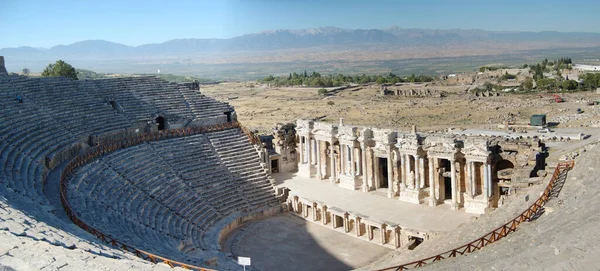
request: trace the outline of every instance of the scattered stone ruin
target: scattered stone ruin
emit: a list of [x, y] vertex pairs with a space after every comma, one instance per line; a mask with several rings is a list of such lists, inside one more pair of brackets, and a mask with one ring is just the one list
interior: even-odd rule
[[500, 93], [498, 92], [494, 92], [487, 91], [483, 92], [476, 92], [472, 94], [472, 96], [477, 97], [493, 97], [500, 96]]
[[271, 173], [284, 172], [295, 172], [297, 169], [296, 140], [296, 135], [295, 126], [292, 122], [288, 124], [278, 124], [273, 130], [271, 149], [268, 149], [269, 153], [270, 162], [268, 166]]
[[543, 146], [540, 141], [521, 141], [513, 139], [476, 137], [444, 134], [424, 134], [416, 132], [416, 127], [409, 133], [396, 131], [391, 129], [380, 129], [345, 125], [342, 120], [338, 125], [308, 120], [298, 120], [296, 131], [298, 138], [298, 174], [303, 176], [320, 180], [327, 180], [342, 188], [367, 192], [377, 190], [386, 190], [388, 198], [397, 198], [402, 201], [418, 204], [424, 203], [433, 206], [441, 204], [449, 204], [452, 210], [462, 209], [470, 213], [483, 214], [488, 210], [502, 204], [502, 195], [508, 193], [513, 181], [527, 182], [530, 177], [537, 176], [537, 172], [545, 167], [542, 150]]
[[391, 95], [407, 97], [418, 97], [422, 98], [431, 97], [437, 98], [444, 97], [448, 94], [443, 91], [432, 89], [414, 89], [404, 90], [396, 88], [388, 89], [387, 86], [381, 86], [381, 95]]

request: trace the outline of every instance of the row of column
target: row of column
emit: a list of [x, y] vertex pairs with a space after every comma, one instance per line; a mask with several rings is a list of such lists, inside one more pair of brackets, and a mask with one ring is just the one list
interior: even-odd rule
[[[320, 178], [329, 174], [332, 182], [336, 182], [337, 172], [351, 177], [362, 176], [362, 191], [367, 192], [378, 186], [370, 181], [376, 181], [377, 169], [375, 159], [367, 144], [360, 142], [359, 150], [360, 156], [356, 157], [355, 147], [340, 143], [339, 163], [336, 163], [336, 158], [333, 152], [333, 142], [329, 141], [331, 148], [329, 168], [325, 167], [328, 172], [323, 172], [321, 156], [325, 150], [321, 150], [321, 141], [307, 136], [301, 136], [300, 145], [300, 162], [315, 166], [317, 175]], [[397, 161], [392, 154], [395, 150], [390, 146], [387, 150], [388, 154], [387, 163], [388, 197], [392, 198], [397, 195], [394, 188], [398, 186], [400, 191], [413, 191], [419, 199], [421, 190], [428, 186], [430, 196], [429, 205], [436, 206], [443, 199], [438, 186], [444, 185], [443, 179], [438, 181], [436, 167], [436, 159], [443, 159], [435, 157], [426, 157], [417, 154], [399, 153], [400, 163], [397, 173], [397, 179], [394, 179], [394, 168]], [[483, 192], [486, 202], [492, 194], [492, 170], [490, 164], [477, 161], [466, 161], [466, 168], [460, 167], [459, 170], [466, 170], [466, 195], [472, 199], [477, 193], [477, 188], [475, 184], [475, 163], [483, 163]], [[452, 198], [451, 203], [454, 209], [459, 205], [460, 197], [460, 184], [457, 175], [456, 159], [447, 159], [450, 163], [451, 192]], [[436, 189], [440, 198], [436, 198]], [[370, 168], [368, 161], [371, 157]], [[357, 179], [359, 187], [361, 182]], [[338, 164], [340, 169], [335, 168]]]
[[[365, 160], [364, 150], [360, 150], [362, 157], [355, 157], [355, 150], [354, 146], [343, 144], [339, 144], [340, 149], [339, 156], [339, 160], [340, 170], [337, 169], [338, 161], [336, 156], [333, 152], [334, 141], [323, 141], [305, 136], [300, 136], [300, 142], [299, 146], [300, 150], [300, 163], [305, 164], [310, 164], [316, 167], [317, 171], [317, 176], [324, 176], [328, 174], [333, 181], [337, 178], [337, 173], [339, 172], [348, 176], [357, 176], [364, 175], [364, 167], [361, 166]], [[330, 165], [326, 172], [323, 172], [323, 168], [321, 156], [325, 150], [322, 149], [322, 142], [327, 142], [331, 146], [330, 161], [329, 160]]]
[[405, 240], [401, 240], [401, 228], [396, 225], [390, 225], [383, 223], [377, 223], [368, 221], [357, 215], [353, 215], [349, 213], [331, 208], [324, 204], [320, 204], [316, 202], [310, 202], [300, 198], [299, 196], [289, 196], [287, 202], [291, 211], [305, 219], [316, 223], [319, 222], [325, 225], [329, 225], [334, 229], [343, 228], [344, 233], [351, 234], [358, 238], [363, 237], [366, 233], [368, 241], [374, 241], [375, 231], [378, 230], [379, 240], [379, 244], [384, 245], [392, 245], [396, 248], [401, 247]]

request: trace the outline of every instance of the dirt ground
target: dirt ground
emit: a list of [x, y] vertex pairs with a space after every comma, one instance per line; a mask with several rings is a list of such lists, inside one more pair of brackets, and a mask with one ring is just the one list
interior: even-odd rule
[[[504, 94], [494, 97], [476, 97], [466, 91], [469, 86], [404, 85], [401, 89], [423, 89], [442, 90], [447, 93], [446, 97], [427, 97], [381, 96], [379, 86], [364, 86], [331, 92], [326, 98], [317, 94], [317, 88], [272, 88], [252, 82], [241, 83], [227, 83], [201, 87], [203, 93], [234, 105], [239, 119], [245, 126], [267, 133], [278, 123], [290, 122], [300, 118], [319, 118], [323, 121], [337, 122], [343, 117], [346, 124], [409, 130], [411, 125], [416, 124], [420, 131], [440, 131], [450, 128], [502, 129], [497, 126], [506, 122], [527, 127], [531, 114], [545, 114], [552, 129], [556, 128], [567, 133], [584, 133], [592, 136], [585, 140], [572, 142], [551, 142], [552, 162], [557, 160], [560, 155], [599, 140], [600, 105], [587, 105], [591, 102], [600, 101], [600, 95], [593, 92], [584, 92], [560, 94], [567, 102], [553, 103], [551, 94]], [[495, 249], [450, 261], [449, 265], [434, 265], [429, 268], [444, 270], [487, 270], [486, 262], [494, 262], [492, 269], [516, 269], [529, 270], [536, 265], [527, 264], [528, 259], [544, 259], [548, 252], [555, 257], [551, 264], [559, 264], [551, 270], [574, 270], [592, 266], [587, 257], [585, 263], [575, 264], [576, 252], [559, 243], [569, 243], [569, 229], [565, 226], [552, 231], [551, 238], [542, 236], [547, 233], [543, 229], [548, 225], [552, 228], [558, 228], [545, 217], [535, 223], [536, 230], [530, 232], [524, 226], [523, 235], [512, 237]], [[424, 244], [409, 253], [394, 251], [380, 258], [374, 263], [363, 265], [339, 265], [344, 268], [361, 266], [366, 271], [406, 262], [431, 255], [477, 237], [521, 212], [527, 198], [519, 193], [513, 203], [478, 219], [479, 223], [467, 223], [454, 234], [442, 236], [434, 243]], [[509, 251], [519, 252], [513, 248], [516, 241], [523, 247], [540, 249], [515, 261], [498, 261], [498, 254], [514, 256]], [[563, 223], [577, 224], [585, 219], [579, 217]], [[536, 186], [530, 193], [532, 198], [540, 194], [534, 189], [543, 189]], [[566, 188], [563, 195], [570, 196], [573, 192]], [[251, 252], [249, 248], [240, 245], [239, 249]], [[581, 170], [591, 169], [595, 167], [585, 165]], [[577, 213], [567, 208], [566, 213]], [[559, 208], [551, 204], [550, 209]], [[330, 242], [322, 242], [323, 247]], [[590, 199], [583, 205], [594, 201]], [[560, 200], [567, 201], [562, 195]], [[572, 206], [576, 209], [584, 206]], [[573, 195], [576, 199], [581, 195]], [[545, 265], [540, 261], [539, 266]]]
[[334, 231], [324, 226], [308, 222], [291, 214], [283, 214], [257, 221], [250, 222], [232, 233], [226, 241], [224, 247], [226, 252], [232, 252], [235, 257], [240, 256], [251, 257], [252, 265], [260, 270], [349, 270], [369, 263], [391, 251], [390, 249]]
[[[551, 102], [551, 94], [503, 94], [497, 97], [476, 97], [466, 91], [470, 86], [447, 86], [408, 84], [400, 87], [404, 89], [420, 89], [441, 90], [448, 93], [446, 97], [428, 98], [380, 95], [380, 86], [361, 86], [330, 93], [327, 97], [317, 95], [317, 88], [274, 88], [252, 82], [226, 83], [202, 86], [200, 91], [205, 94], [230, 103], [235, 107], [240, 121], [248, 127], [266, 132], [279, 123], [290, 122], [300, 118], [319, 118], [323, 121], [336, 122], [342, 117], [347, 124], [408, 130], [415, 123], [421, 131], [442, 130], [449, 127], [460, 128], [496, 128], [507, 121], [517, 124], [527, 125], [532, 114], [547, 114], [548, 122], [554, 122], [560, 127], [600, 127], [600, 105], [587, 106], [587, 102], [600, 100], [600, 95], [590, 92], [560, 94], [567, 102], [561, 103]], [[578, 108], [582, 109], [583, 113], [577, 114]]]

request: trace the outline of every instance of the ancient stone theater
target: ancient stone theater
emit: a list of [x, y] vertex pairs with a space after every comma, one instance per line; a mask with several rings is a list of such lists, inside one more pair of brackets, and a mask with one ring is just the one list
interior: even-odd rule
[[307, 221], [393, 249], [416, 245], [427, 240], [431, 234], [454, 227], [473, 216], [486, 213], [502, 205], [513, 189], [528, 186], [545, 168], [543, 146], [538, 139], [510, 139], [501, 137], [473, 136], [418, 131], [416, 126], [405, 130], [353, 126], [345, 123], [304, 120], [277, 126], [271, 135], [258, 136], [240, 124], [233, 106], [202, 94], [197, 82], [176, 84], [150, 76], [93, 80], [75, 80], [59, 77], [30, 77], [7, 73], [0, 56], [0, 173], [2, 210], [8, 210], [9, 206], [24, 206], [26, 222], [15, 222], [6, 227], [16, 236], [30, 236], [34, 240], [58, 240], [52, 244], [70, 250], [94, 251], [99, 255], [110, 254], [101, 243], [152, 262], [198, 270], [240, 270], [234, 254], [223, 251], [223, 242], [232, 232], [249, 222], [288, 212], [295, 214]]

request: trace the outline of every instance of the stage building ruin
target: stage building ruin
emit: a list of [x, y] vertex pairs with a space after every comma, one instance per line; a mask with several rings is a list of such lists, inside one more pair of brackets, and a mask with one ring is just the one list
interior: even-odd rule
[[[345, 125], [341, 119], [339, 124], [335, 124], [305, 120], [298, 120], [294, 135], [296, 151], [291, 151], [282, 144], [277, 148], [288, 150], [277, 158], [290, 162], [297, 161], [297, 167], [287, 166], [287, 171], [297, 171], [298, 175], [322, 181], [328, 181], [342, 188], [367, 192], [378, 190], [385, 190], [388, 197], [411, 203], [435, 206], [442, 204], [449, 204], [452, 210], [464, 209], [468, 213], [483, 214], [490, 208], [495, 208], [502, 204], [502, 197], [512, 187], [522, 182], [527, 183], [530, 177], [536, 177], [539, 170], [544, 170], [543, 146], [539, 140], [528, 141], [478, 136], [461, 136], [445, 134], [434, 134], [418, 133], [414, 125], [411, 132], [402, 132], [391, 129], [382, 129]], [[279, 138], [278, 142], [290, 142]]]

